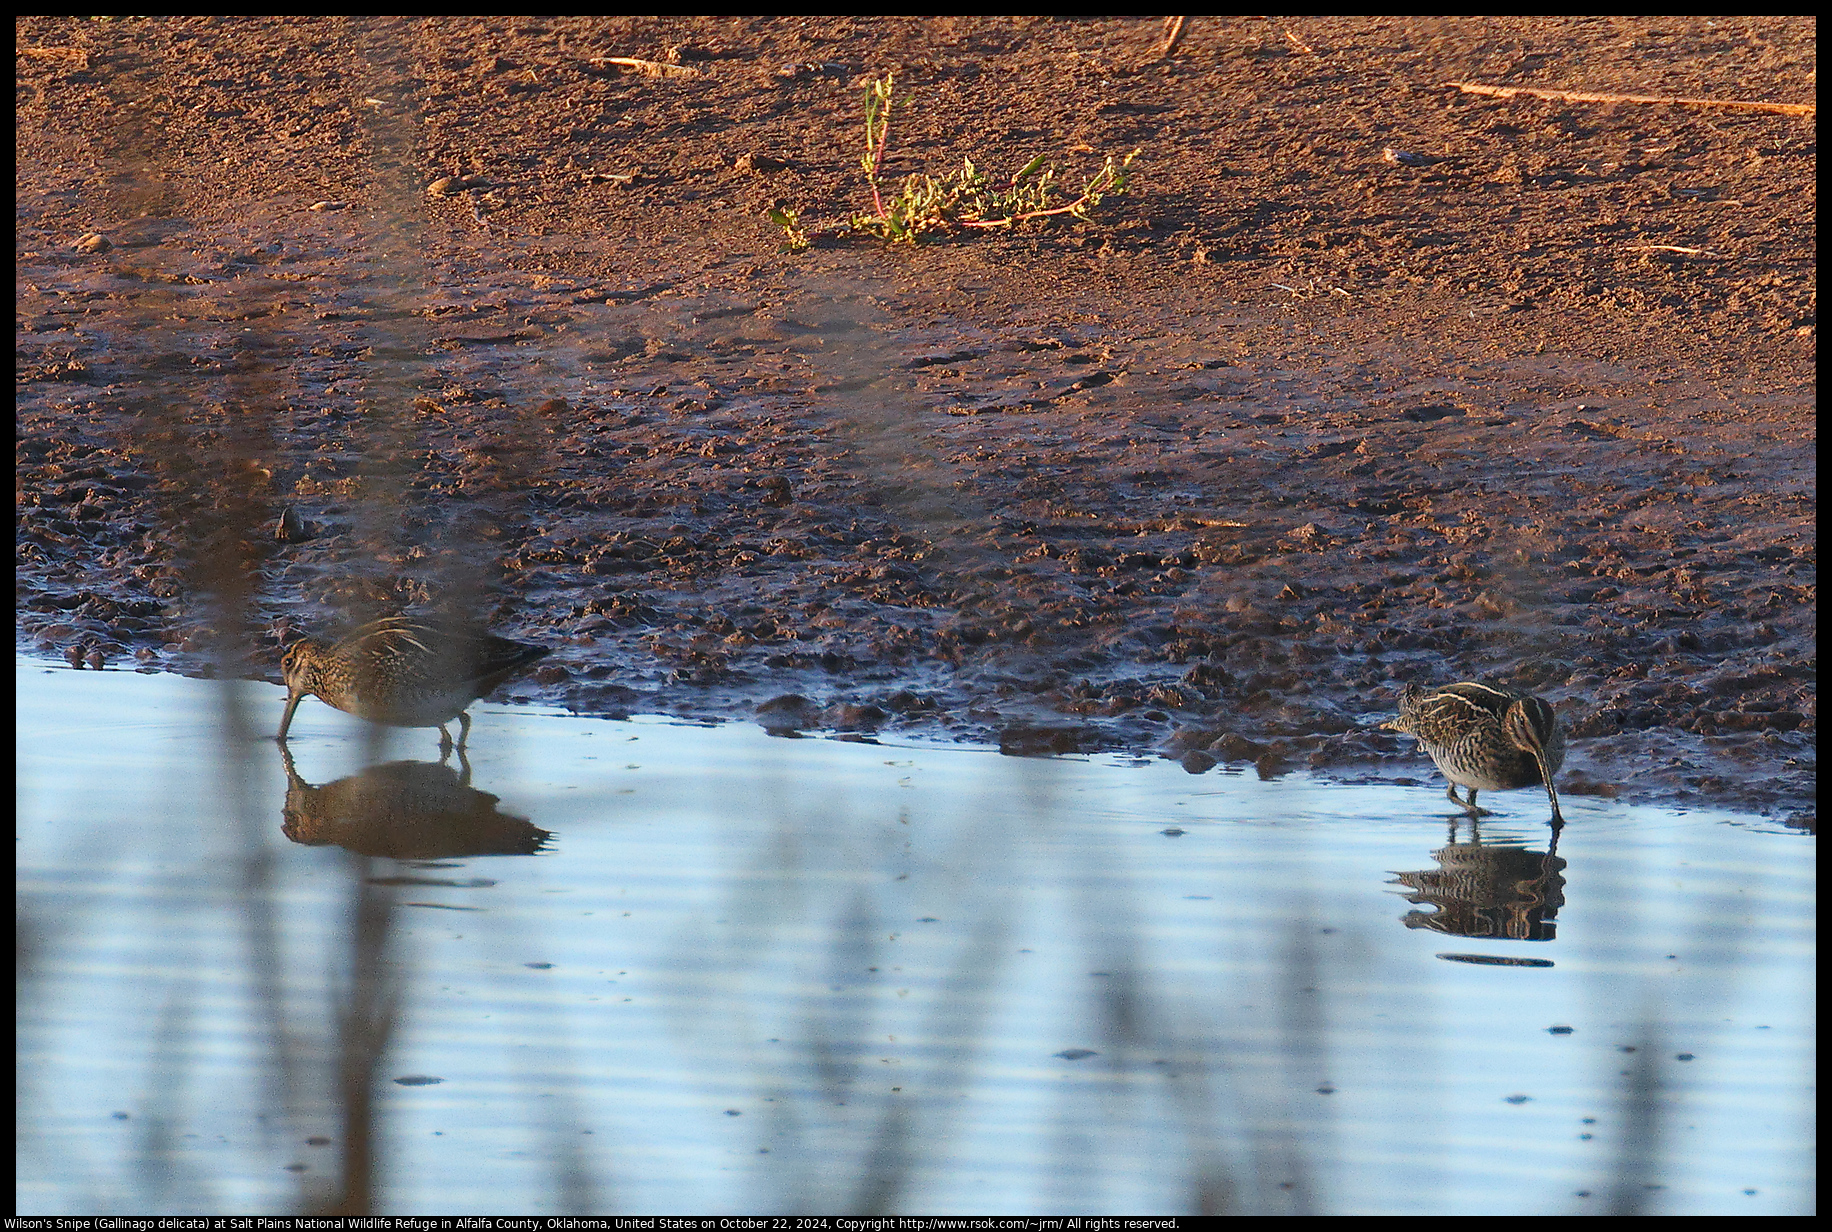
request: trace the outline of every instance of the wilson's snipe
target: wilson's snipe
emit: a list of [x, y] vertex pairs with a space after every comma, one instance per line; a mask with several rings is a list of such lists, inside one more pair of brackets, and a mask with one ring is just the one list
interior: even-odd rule
[[288, 689], [287, 706], [276, 739], [284, 743], [296, 706], [309, 693], [336, 708], [376, 723], [406, 727], [439, 727], [442, 753], [453, 746], [444, 724], [455, 717], [462, 724], [458, 745], [462, 749], [470, 728], [467, 707], [519, 671], [550, 654], [550, 650], [507, 640], [458, 626], [431, 623], [407, 617], [392, 617], [366, 624], [332, 646], [307, 638], [286, 649], [281, 664]]
[[[1565, 736], [1552, 704], [1519, 691], [1473, 682], [1461, 682], [1428, 691], [1409, 684], [1402, 691], [1399, 717], [1381, 727], [1414, 736], [1450, 782], [1445, 794], [1474, 818], [1487, 814], [1475, 805], [1477, 790], [1500, 790], [1543, 784], [1550, 800], [1554, 825], [1563, 823], [1553, 778], [1564, 762]], [[1467, 802], [1455, 794], [1457, 784], [1470, 789]]]

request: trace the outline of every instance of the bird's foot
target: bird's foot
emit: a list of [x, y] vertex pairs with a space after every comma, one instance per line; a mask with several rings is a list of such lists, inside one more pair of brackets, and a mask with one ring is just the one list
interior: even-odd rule
[[1479, 807], [1475, 804], [1476, 796], [1475, 788], [1470, 789], [1469, 799], [1465, 800], [1457, 795], [1454, 784], [1447, 788], [1446, 794], [1447, 798], [1460, 807], [1472, 820], [1493, 815], [1490, 811]]

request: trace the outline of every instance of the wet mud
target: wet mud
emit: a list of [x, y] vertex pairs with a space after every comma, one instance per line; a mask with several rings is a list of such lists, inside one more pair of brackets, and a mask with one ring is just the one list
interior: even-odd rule
[[[1168, 60], [1154, 20], [24, 19], [19, 20], [18, 608], [22, 643], [89, 665], [277, 676], [279, 640], [400, 609], [468, 608], [557, 653], [503, 693], [602, 715], [661, 712], [812, 730], [984, 740], [1016, 755], [1128, 749], [1270, 776], [1311, 767], [1344, 779], [1438, 782], [1409, 739], [1376, 730], [1405, 683], [1484, 677], [1555, 701], [1573, 741], [1560, 791], [1811, 815], [1816, 704], [1813, 368], [1814, 137], [1810, 118], [1698, 108], [1468, 96], [1448, 80], [1689, 97], [1812, 98], [1812, 22], [1802, 19], [1196, 20]], [[862, 79], [889, 70], [905, 93], [886, 168], [897, 175], [1057, 157], [1065, 184], [1138, 147], [1136, 183], [1094, 216], [900, 248], [840, 234], [869, 198], [859, 171]], [[765, 209], [794, 207], [817, 243], [787, 255]], [[619, 70], [607, 57], [643, 57], [684, 71], [660, 78]]]

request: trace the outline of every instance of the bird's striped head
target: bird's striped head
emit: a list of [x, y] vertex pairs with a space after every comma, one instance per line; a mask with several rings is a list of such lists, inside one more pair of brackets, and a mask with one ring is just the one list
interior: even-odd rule
[[326, 650], [324, 646], [310, 638], [301, 638], [285, 648], [281, 660], [282, 673], [289, 691], [296, 694], [312, 690], [320, 657]]
[[1558, 719], [1554, 707], [1539, 697], [1529, 696], [1514, 701], [1507, 709], [1503, 717], [1503, 733], [1512, 745], [1524, 751], [1540, 757], [1556, 742], [1558, 733]]

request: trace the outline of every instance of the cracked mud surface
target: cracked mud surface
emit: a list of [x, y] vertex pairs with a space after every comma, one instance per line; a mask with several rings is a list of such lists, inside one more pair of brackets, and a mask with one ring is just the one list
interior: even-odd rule
[[[1373, 730], [1406, 680], [1501, 679], [1555, 700], [1574, 740], [1560, 790], [1785, 812], [1812, 810], [1815, 718], [1814, 135], [1810, 118], [1700, 108], [1473, 97], [1441, 82], [1794, 102], [1813, 97], [1813, 26], [1807, 19], [1196, 20], [1173, 60], [1155, 63], [1156, 21], [741, 19], [24, 19], [18, 31], [19, 607], [23, 643], [85, 662], [277, 677], [276, 634], [473, 599], [505, 634], [560, 647], [536, 674], [504, 690], [595, 714], [657, 712], [998, 742], [1012, 753], [1122, 748], [1369, 780], [1439, 781], [1408, 740]], [[836, 234], [869, 200], [858, 171], [861, 78], [890, 69], [907, 104], [893, 130], [890, 175], [1058, 157], [1065, 183], [1138, 146], [1134, 191], [1082, 222], [896, 249]], [[761, 213], [774, 201], [793, 205], [822, 241], [790, 257]], [[670, 58], [692, 76], [625, 75], [602, 57]]]

